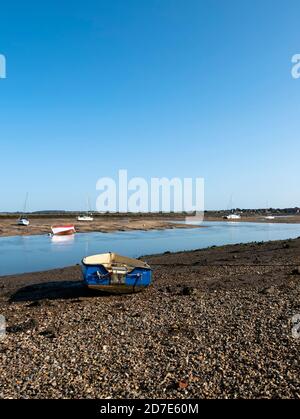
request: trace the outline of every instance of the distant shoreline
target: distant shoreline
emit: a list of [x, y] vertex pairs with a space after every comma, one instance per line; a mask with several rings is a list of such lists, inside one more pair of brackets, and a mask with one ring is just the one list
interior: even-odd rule
[[235, 223], [242, 222], [248, 222], [273, 224], [276, 223], [295, 224], [299, 224], [300, 222], [300, 214], [296, 214], [298, 215], [279, 215], [275, 216], [275, 218], [271, 220], [265, 218], [266, 216], [267, 215], [245, 216], [241, 216], [241, 219], [235, 220], [227, 220], [222, 217], [212, 216], [207, 216], [205, 217], [205, 221], [212, 221], [235, 222]]

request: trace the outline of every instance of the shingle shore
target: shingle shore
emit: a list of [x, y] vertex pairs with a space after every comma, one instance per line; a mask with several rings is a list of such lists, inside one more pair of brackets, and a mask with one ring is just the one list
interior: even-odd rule
[[81, 286], [81, 272], [78, 266], [57, 270], [0, 279], [0, 312], [7, 320], [7, 337], [0, 342], [0, 398], [241, 398], [300, 398], [300, 374], [299, 365], [300, 343], [291, 318], [300, 313], [300, 239], [287, 241], [230, 246], [195, 251], [144, 257], [154, 270], [154, 285], [140, 294], [121, 296], [105, 296], [90, 293]]

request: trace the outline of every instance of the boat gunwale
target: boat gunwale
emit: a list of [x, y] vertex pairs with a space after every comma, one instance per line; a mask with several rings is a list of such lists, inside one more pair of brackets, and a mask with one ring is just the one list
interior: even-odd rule
[[[85, 258], [84, 257], [81, 261], [82, 265], [86, 267], [97, 267], [102, 266], [108, 271], [106, 264], [112, 266], [112, 264], [96, 263], [91, 264], [83, 262]], [[152, 269], [145, 261], [146, 266], [142, 267], [136, 266], [131, 266], [134, 269], [139, 269], [152, 270]], [[120, 265], [125, 265], [127, 265], [123, 263], [123, 264], [120, 263]], [[130, 266], [131, 265], [128, 265], [126, 266]]]
[[[81, 261], [82, 265], [86, 267], [94, 267], [103, 266], [108, 271], [107, 267], [118, 266], [125, 266], [131, 269], [131, 270], [136, 269], [141, 269], [152, 270], [148, 263], [143, 261], [139, 259], [126, 257], [113, 252], [109, 252], [107, 253], [97, 254], [89, 256], [84, 257]], [[101, 262], [97, 263], [97, 261], [93, 262], [92, 260], [90, 263], [86, 260], [99, 257], [105, 256], [110, 256], [110, 261]]]

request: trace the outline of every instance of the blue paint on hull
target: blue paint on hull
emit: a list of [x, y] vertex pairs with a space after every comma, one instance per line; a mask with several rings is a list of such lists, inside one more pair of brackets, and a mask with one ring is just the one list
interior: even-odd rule
[[123, 276], [118, 280], [114, 279], [103, 265], [86, 265], [82, 262], [82, 270], [83, 274], [84, 282], [88, 287], [98, 289], [102, 291], [113, 291], [111, 290], [123, 292], [128, 291], [134, 292], [145, 288], [149, 286], [152, 282], [152, 273], [151, 269], [140, 268], [136, 268], [129, 273]]

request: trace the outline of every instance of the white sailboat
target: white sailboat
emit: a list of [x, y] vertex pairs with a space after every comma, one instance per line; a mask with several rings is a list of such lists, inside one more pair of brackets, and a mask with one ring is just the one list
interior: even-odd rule
[[18, 221], [18, 223], [17, 224], [21, 226], [29, 226], [30, 223], [28, 219], [23, 217], [21, 217]]
[[22, 226], [29, 226], [30, 223], [27, 217], [25, 216], [27, 204], [28, 198], [28, 194], [27, 192], [25, 200], [23, 213], [18, 220], [17, 225]]
[[77, 217], [77, 220], [80, 221], [92, 221], [95, 219], [92, 216], [88, 215], [81, 215]]
[[226, 217], [228, 220], [236, 220], [241, 219], [241, 215], [234, 213], [230, 214]]
[[[266, 215], [264, 218], [267, 220], [274, 220], [275, 218], [275, 216], [271, 215]], [[269, 214], [269, 208], [268, 210], [269, 206], [267, 201], [266, 208], [266, 214]]]
[[86, 222], [90, 222], [94, 220], [93, 216], [90, 209], [90, 202], [88, 197], [87, 200], [87, 210], [86, 214], [79, 215], [77, 218], [77, 221]]
[[[237, 220], [241, 219], [241, 215], [236, 212], [235, 213], [233, 209], [231, 209], [231, 213], [226, 216], [225, 215], [225, 219], [233, 221], [231, 220]], [[230, 201], [229, 208], [233, 208], [233, 198], [231, 195]]]

